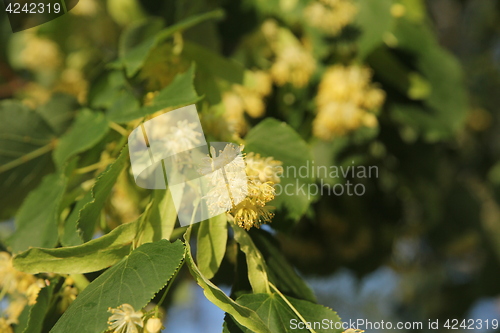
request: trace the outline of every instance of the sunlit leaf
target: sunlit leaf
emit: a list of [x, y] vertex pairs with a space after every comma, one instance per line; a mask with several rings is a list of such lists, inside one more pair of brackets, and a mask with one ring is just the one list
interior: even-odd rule
[[268, 277], [266, 264], [262, 255], [258, 248], [255, 245], [247, 231], [240, 227], [232, 223], [232, 228], [234, 232], [234, 237], [240, 246], [241, 251], [245, 253], [248, 272], [248, 278], [254, 293], [264, 293], [269, 292]]
[[237, 303], [229, 297], [219, 288], [203, 275], [193, 260], [189, 244], [189, 230], [186, 237], [186, 262], [191, 273], [199, 285], [203, 288], [205, 296], [210, 301], [224, 311], [228, 313], [239, 323], [250, 330], [254, 332], [268, 333], [272, 332], [266, 326], [254, 311]]
[[[109, 165], [107, 169], [97, 177], [96, 181], [88, 194], [87, 194], [78, 202], [65, 223], [64, 232], [62, 237], [64, 245], [78, 245], [91, 239], [94, 233], [96, 224], [100, 217], [101, 211], [119, 175], [128, 161], [128, 149], [124, 148], [117, 159]], [[77, 238], [75, 235], [79, 235]]]
[[206, 278], [211, 279], [218, 270], [226, 251], [226, 246], [228, 234], [227, 225], [227, 218], [225, 214], [222, 214], [201, 222], [198, 231], [198, 237], [196, 257], [197, 257], [198, 267], [200, 271]]
[[92, 147], [100, 141], [106, 134], [108, 130], [108, 122], [103, 113], [94, 112], [88, 109], [83, 109], [78, 114], [70, 130], [60, 138], [57, 146], [54, 151], [53, 157], [56, 165], [60, 167], [71, 157], [76, 155]]
[[128, 256], [94, 280], [77, 298], [64, 313], [50, 332], [55, 333], [63, 333], [72, 332], [89, 333], [102, 332], [107, 329], [107, 320], [110, 315], [107, 311], [109, 307], [115, 308], [124, 303], [130, 304], [137, 310], [142, 308], [154, 297], [156, 293], [164, 287], [179, 267], [184, 257], [184, 245], [179, 241], [171, 243], [165, 239], [157, 242], [144, 244], [135, 250]]
[[67, 177], [61, 170], [60, 172], [46, 176], [38, 187], [27, 196], [16, 216], [16, 231], [7, 241], [13, 252], [23, 251], [31, 247], [45, 247], [50, 248], [56, 246], [58, 241], [57, 229], [59, 222], [59, 210], [61, 201], [66, 188], [67, 181]]

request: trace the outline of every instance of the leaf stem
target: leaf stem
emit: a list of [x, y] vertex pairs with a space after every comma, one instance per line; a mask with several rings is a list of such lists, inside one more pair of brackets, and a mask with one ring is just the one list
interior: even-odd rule
[[[306, 326], [307, 328], [307, 322], [300, 313], [288, 300], [278, 289], [275, 285], [270, 282], [269, 283], [269, 284], [274, 291], [281, 297], [290, 308]], [[311, 328], [309, 328], [309, 331], [312, 333], [316, 333], [316, 331]]]
[[110, 163], [114, 161], [114, 159], [106, 159], [108, 160], [100, 161], [98, 162], [75, 170], [74, 172], [77, 174], [84, 174], [98, 169], [104, 166], [106, 166], [110, 164]]
[[24, 155], [1, 166], [0, 167], [0, 173], [6, 172], [7, 171], [18, 166], [31, 160], [41, 156], [49, 152], [55, 148], [55, 142], [57, 141], [53, 141], [43, 146]]
[[118, 124], [114, 122], [110, 121], [109, 123], [109, 127], [117, 132], [123, 136], [128, 137], [129, 133], [127, 130]]

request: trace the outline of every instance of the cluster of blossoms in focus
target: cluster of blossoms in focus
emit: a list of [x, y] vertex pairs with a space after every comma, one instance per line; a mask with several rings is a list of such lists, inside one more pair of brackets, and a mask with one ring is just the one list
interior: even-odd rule
[[211, 156], [206, 157], [204, 166], [198, 171], [202, 174], [209, 176], [212, 188], [206, 196], [207, 203], [212, 212], [218, 212], [225, 211], [229, 212], [239, 226], [248, 230], [252, 227], [258, 227], [262, 224], [271, 222], [273, 215], [266, 204], [275, 198], [274, 184], [280, 183], [279, 176], [282, 172], [282, 163], [270, 157], [264, 158], [258, 154], [250, 153], [245, 156], [241, 154], [240, 149], [236, 149], [233, 145], [228, 144], [224, 149], [218, 153], [211, 146]]

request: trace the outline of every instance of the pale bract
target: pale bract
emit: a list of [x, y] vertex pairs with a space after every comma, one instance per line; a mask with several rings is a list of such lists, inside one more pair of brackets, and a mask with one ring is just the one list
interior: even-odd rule
[[129, 137], [129, 148], [133, 177], [138, 186], [149, 189], [169, 189], [181, 225], [184, 226], [202, 221], [226, 212], [245, 198], [247, 194], [247, 181], [244, 163], [240, 148], [235, 144], [224, 142], [210, 142], [212, 155], [209, 154], [209, 145], [205, 139], [200, 120], [195, 105], [191, 105], [168, 112], [147, 121], [132, 131]]

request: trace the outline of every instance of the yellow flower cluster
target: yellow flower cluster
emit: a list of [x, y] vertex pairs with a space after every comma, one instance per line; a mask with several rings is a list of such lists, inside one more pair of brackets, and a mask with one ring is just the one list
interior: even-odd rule
[[84, 104], [87, 100], [87, 96], [89, 83], [84, 77], [82, 71], [77, 69], [71, 68], [67, 68], [61, 73], [60, 80], [56, 86], [55, 85], [54, 91], [66, 93], [75, 96], [80, 104]]
[[294, 86], [298, 88], [304, 87], [309, 81], [316, 67], [315, 61], [311, 54], [306, 51], [302, 46], [296, 45], [290, 45], [281, 50], [280, 50], [274, 63], [271, 68], [271, 75], [276, 83], [281, 86], [289, 82]]
[[38, 71], [53, 70], [59, 67], [62, 63], [62, 57], [58, 45], [52, 40], [47, 38], [39, 37], [33, 33], [26, 33], [25, 38], [25, 47], [20, 54], [20, 63], [25, 67], [31, 70]]
[[263, 34], [270, 46], [275, 56], [275, 59], [270, 69], [271, 76], [276, 84], [280, 86], [290, 83], [297, 88], [303, 88], [309, 81], [316, 68], [316, 62], [314, 58], [293, 34], [292, 32], [287, 29], [278, 26], [274, 20], [267, 20], [262, 25], [261, 30]]
[[10, 254], [6, 252], [0, 252], [0, 288], [2, 291], [2, 296], [7, 295], [9, 296], [9, 306], [6, 310], [7, 318], [4, 323], [0, 322], [0, 326], [5, 324], [6, 325], [17, 324], [19, 315], [20, 315], [26, 305], [31, 305], [35, 304], [39, 291], [46, 286], [44, 279], [39, 279], [33, 275], [21, 272], [17, 270], [13, 267], [12, 258]]
[[231, 213], [239, 226], [247, 230], [253, 227], [259, 227], [261, 224], [270, 222], [274, 215], [265, 204], [274, 199], [275, 195], [275, 190], [273, 185], [280, 182], [279, 176], [283, 171], [281, 162], [273, 159], [272, 157], [263, 158], [258, 154], [250, 153], [245, 156], [246, 167], [246, 171], [248, 179], [248, 193], [246, 198], [232, 209]]
[[62, 314], [76, 298], [78, 294], [78, 290], [76, 286], [75, 287], [75, 282], [71, 277], [67, 277], [63, 285], [63, 288], [61, 294], [61, 300], [59, 304], [59, 309]]
[[305, 16], [308, 23], [313, 26], [316, 27], [326, 33], [332, 35], [337, 35], [344, 27], [353, 22], [354, 19], [358, 11], [357, 6], [350, 0], [321, 0], [312, 2], [305, 10]]
[[272, 92], [272, 81], [270, 75], [263, 71], [255, 71], [251, 72], [246, 72], [245, 81], [243, 85], [234, 84], [231, 90], [224, 93], [222, 99], [226, 111], [224, 117], [231, 131], [240, 135], [244, 134], [247, 128], [247, 124], [244, 116], [245, 112], [252, 118], [261, 118], [265, 113], [265, 107], [264, 98]]
[[0, 332], [5, 333], [13, 333], [13, 331], [12, 327], [7, 320], [6, 318], [0, 317]]
[[345, 135], [363, 126], [370, 127], [376, 127], [378, 123], [376, 116], [373, 112], [378, 110], [382, 105], [385, 99], [385, 92], [371, 82], [372, 72], [368, 67], [335, 65], [329, 68], [324, 75], [320, 83], [318, 94], [316, 98], [318, 113], [313, 123], [313, 132], [316, 137], [326, 140], [332, 139], [332, 137]]
[[77, 16], [87, 17], [91, 17], [96, 15], [100, 8], [98, 7], [100, 7], [96, 0], [87, 0], [83, 1], [79, 1], [75, 7], [69, 13]]

